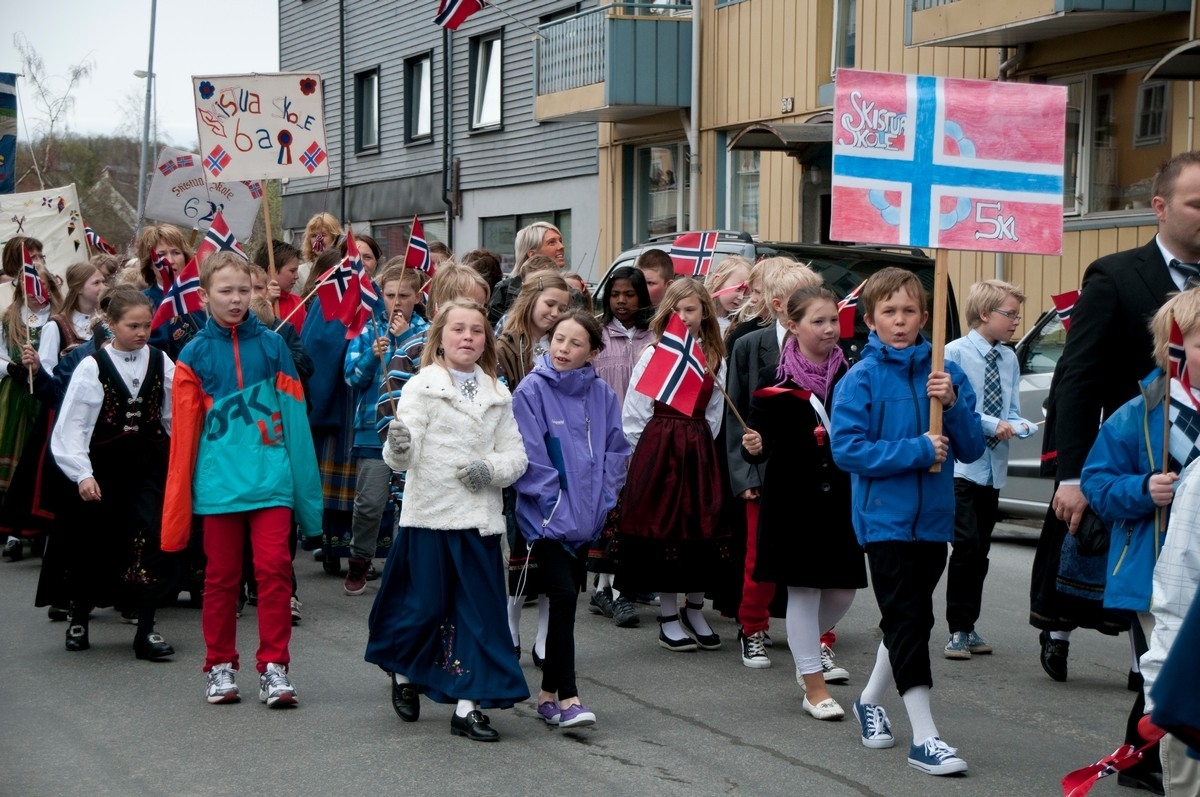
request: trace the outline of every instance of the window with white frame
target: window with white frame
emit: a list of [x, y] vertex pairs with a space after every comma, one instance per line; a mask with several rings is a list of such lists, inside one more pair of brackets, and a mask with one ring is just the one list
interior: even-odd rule
[[1164, 143], [1166, 135], [1167, 110], [1166, 105], [1167, 85], [1164, 81], [1141, 85], [1138, 94], [1134, 140], [1134, 147], [1154, 146]]
[[1052, 80], [1068, 88], [1063, 207], [1065, 215], [1082, 215], [1111, 212], [1149, 210], [1151, 201], [1153, 177], [1159, 165], [1171, 156], [1168, 129], [1169, 86], [1162, 84], [1162, 94], [1142, 91], [1155, 85], [1143, 86], [1140, 81], [1149, 64], [1122, 69], [1099, 71]]
[[355, 152], [375, 150], [379, 148], [379, 71], [377, 68], [355, 74]]
[[759, 234], [761, 152], [756, 150], [734, 150], [729, 153], [729, 183], [727, 216], [730, 228], [754, 234]]
[[833, 12], [834, 30], [834, 38], [832, 54], [832, 73], [835, 74], [839, 68], [854, 68], [856, 57], [856, 32], [857, 0], [834, 0]]
[[497, 127], [502, 121], [502, 31], [471, 39], [471, 128]]
[[406, 60], [406, 138], [409, 142], [432, 138], [431, 56], [426, 54]]
[[637, 148], [635, 152], [635, 228], [633, 232], [635, 240], [641, 241], [653, 236], [688, 230], [689, 177], [688, 150], [686, 143], [675, 142]]

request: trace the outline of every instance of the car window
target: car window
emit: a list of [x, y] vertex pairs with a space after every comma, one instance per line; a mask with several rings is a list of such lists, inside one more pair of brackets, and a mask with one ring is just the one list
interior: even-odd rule
[[1040, 374], [1053, 373], [1065, 346], [1066, 331], [1056, 313], [1050, 315], [1030, 339], [1024, 353], [1021, 369], [1022, 374]]

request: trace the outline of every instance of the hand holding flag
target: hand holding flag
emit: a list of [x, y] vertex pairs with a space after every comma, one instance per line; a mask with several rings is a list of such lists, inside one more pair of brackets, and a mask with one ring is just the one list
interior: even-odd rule
[[164, 292], [164, 296], [152, 319], [152, 330], [157, 329], [177, 317], [204, 309], [199, 294], [200, 286], [198, 260], [198, 256], [193, 256], [175, 278], [169, 288]]

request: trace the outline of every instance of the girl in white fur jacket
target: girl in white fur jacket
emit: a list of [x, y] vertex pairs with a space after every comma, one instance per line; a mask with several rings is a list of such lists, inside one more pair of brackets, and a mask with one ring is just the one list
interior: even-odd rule
[[526, 452], [513, 415], [511, 394], [496, 378], [496, 350], [484, 307], [460, 298], [443, 305], [430, 327], [420, 370], [405, 386], [382, 455], [394, 470], [408, 472], [398, 530], [369, 619], [369, 639], [365, 658], [391, 674], [393, 706], [403, 721], [417, 721], [420, 710], [419, 693], [437, 702], [456, 704], [451, 733], [480, 741], [495, 741], [500, 737], [480, 708], [508, 708], [530, 695], [507, 631], [500, 537], [505, 529], [500, 488], [513, 484], [527, 468]]

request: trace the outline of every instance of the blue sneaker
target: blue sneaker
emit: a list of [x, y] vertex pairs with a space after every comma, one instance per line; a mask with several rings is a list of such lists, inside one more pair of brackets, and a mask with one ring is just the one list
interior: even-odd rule
[[938, 737], [934, 736], [928, 739], [922, 744], [912, 743], [907, 763], [912, 767], [928, 774], [941, 776], [958, 773], [965, 773], [967, 769], [967, 763], [956, 755], [957, 750], [949, 746]]
[[873, 704], [863, 704], [860, 697], [853, 705], [853, 712], [861, 728], [861, 739], [863, 746], [874, 749], [886, 749], [894, 746], [894, 739], [886, 711], [881, 705]]
[[969, 660], [972, 656], [972, 651], [969, 646], [969, 633], [960, 631], [951, 633], [949, 640], [944, 649], [944, 654], [945, 658], [955, 660]]
[[595, 724], [596, 720], [595, 714], [586, 708], [583, 704], [579, 703], [571, 706], [565, 709], [561, 709], [560, 719], [558, 724], [560, 728], [565, 728], [589, 726]]
[[976, 631], [972, 630], [968, 635], [967, 640], [967, 644], [969, 649], [972, 654], [981, 655], [992, 653], [993, 647], [985, 641]]

